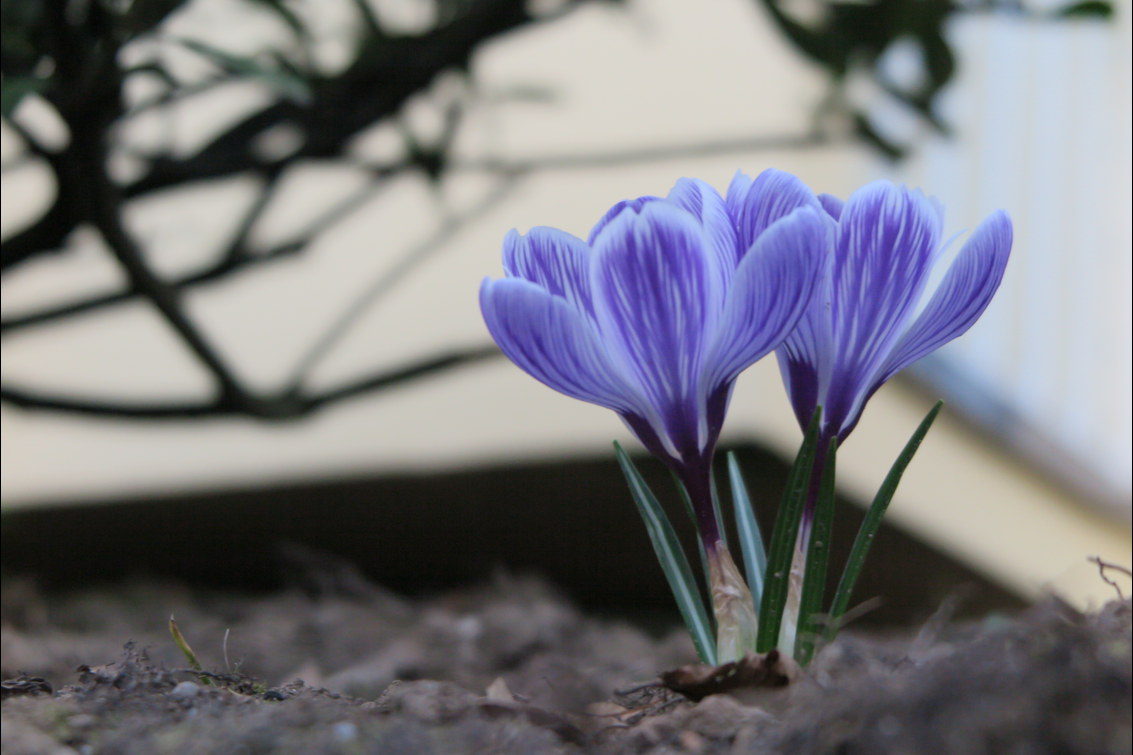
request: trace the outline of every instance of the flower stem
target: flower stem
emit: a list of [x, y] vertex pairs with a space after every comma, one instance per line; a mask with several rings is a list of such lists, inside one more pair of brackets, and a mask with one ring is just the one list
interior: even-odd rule
[[750, 591], [731, 555], [724, 538], [711, 472], [711, 454], [699, 459], [678, 472], [689, 498], [707, 568], [707, 580], [716, 625], [717, 663], [725, 663], [742, 658], [747, 652], [755, 650], [758, 627], [756, 608]]
[[711, 473], [711, 455], [697, 460], [675, 471], [686, 491], [692, 510], [698, 536], [706, 554], [710, 553], [722, 539], [721, 524], [718, 518]]
[[801, 620], [800, 614], [809, 548], [813, 530], [816, 510], [826, 463], [825, 450], [829, 448], [832, 438], [824, 431], [820, 436], [808, 483], [806, 500], [800, 521], [788, 579], [788, 586], [779, 638], [778, 648], [790, 658], [794, 655], [798, 629]]
[[725, 663], [740, 659], [747, 653], [755, 651], [758, 628], [758, 621], [752, 596], [725, 543], [718, 540], [707, 551], [708, 566], [711, 598], [714, 615], [716, 620], [717, 663]]

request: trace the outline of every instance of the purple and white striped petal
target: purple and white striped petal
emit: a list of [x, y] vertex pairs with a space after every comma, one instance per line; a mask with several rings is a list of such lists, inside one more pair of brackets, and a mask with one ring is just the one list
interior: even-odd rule
[[799, 209], [775, 223], [757, 239], [740, 264], [727, 298], [720, 328], [708, 362], [712, 371], [707, 384], [708, 391], [733, 380], [745, 369], [778, 346], [796, 326], [801, 316], [808, 310], [831, 247], [835, 229], [834, 221], [817, 209], [807, 207]]
[[644, 205], [651, 202], [663, 201], [660, 197], [652, 196], [644, 196], [633, 199], [620, 201], [610, 208], [591, 230], [587, 240], [588, 245], [594, 246], [598, 237], [610, 222], [624, 211], [640, 212]]
[[667, 200], [686, 210], [700, 222], [709, 243], [709, 248], [717, 257], [717, 265], [722, 277], [721, 283], [726, 289], [730, 286], [739, 256], [738, 244], [736, 234], [723, 199], [712, 187], [703, 181], [695, 179], [681, 178], [667, 196]]
[[591, 249], [581, 240], [560, 230], [547, 227], [534, 227], [525, 236], [512, 229], [505, 238], [503, 248], [503, 268], [508, 275], [535, 283], [551, 294], [562, 297], [593, 319], [593, 307], [591, 299], [589, 266]]
[[597, 237], [592, 268], [595, 309], [603, 341], [616, 368], [638, 387], [647, 403], [663, 417], [667, 438], [684, 454], [700, 444], [697, 394], [709, 335], [715, 332], [725, 298], [716, 257], [710, 250], [702, 228], [694, 216], [668, 202], [649, 202], [636, 211], [624, 211], [615, 216]]
[[917, 192], [885, 182], [875, 182], [854, 193], [842, 210], [835, 254], [831, 308], [832, 334], [836, 357], [831, 373], [838, 378], [830, 386], [825, 404], [826, 416], [832, 426], [859, 412], [867, 389], [914, 314], [938, 251], [942, 219], [939, 205]]
[[801, 207], [820, 207], [813, 192], [794, 175], [768, 168], [753, 180], [741, 172], [734, 177], [726, 196], [726, 206], [736, 228], [739, 245], [739, 253], [742, 257], [761, 234], [774, 223]]
[[550, 387], [572, 397], [607, 407], [621, 413], [649, 414], [612, 365], [596, 332], [586, 318], [563, 298], [550, 293], [535, 283], [517, 278], [508, 278], [501, 280], [485, 279], [480, 292], [481, 310], [490, 333], [505, 355], [526, 372]]
[[984, 312], [1002, 281], [1012, 244], [1012, 224], [1006, 213], [999, 211], [988, 218], [979, 226], [961, 250], [926, 306], [900, 340], [883, 368], [877, 383], [882, 383], [902, 369], [966, 332]]
[[829, 307], [829, 278], [819, 281], [818, 289], [811, 306], [799, 321], [795, 329], [776, 352], [781, 374], [792, 408], [801, 427], [807, 427], [816, 408], [826, 403], [826, 395], [830, 382], [834, 355], [828, 313], [819, 307]]

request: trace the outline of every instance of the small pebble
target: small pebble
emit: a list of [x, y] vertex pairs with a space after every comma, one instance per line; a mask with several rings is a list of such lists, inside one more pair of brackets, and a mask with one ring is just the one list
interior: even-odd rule
[[349, 721], [343, 721], [334, 725], [332, 731], [336, 740], [340, 742], [348, 742], [356, 740], [358, 736], [358, 727], [353, 723]]
[[200, 692], [200, 686], [192, 681], [184, 681], [177, 684], [170, 692], [170, 696], [176, 699], [187, 700], [196, 697]]

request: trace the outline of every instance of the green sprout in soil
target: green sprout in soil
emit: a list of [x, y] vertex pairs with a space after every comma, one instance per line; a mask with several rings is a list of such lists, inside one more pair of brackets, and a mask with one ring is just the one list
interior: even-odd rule
[[[261, 696], [268, 692], [270, 688], [266, 683], [237, 671], [233, 673], [218, 673], [205, 670], [181, 631], [175, 619], [171, 616], [169, 623], [169, 629], [175, 643], [185, 656], [191, 670], [197, 674], [198, 679], [202, 685], [221, 687], [233, 692], [246, 695]], [[227, 642], [227, 631], [224, 640]]]
[[185, 656], [190, 667], [193, 671], [198, 672], [198, 677], [201, 683], [207, 686], [211, 686], [212, 682], [208, 675], [204, 674], [204, 668], [197, 658], [196, 655], [186, 640], [173, 616], [169, 618], [169, 629], [172, 637], [175, 643]]

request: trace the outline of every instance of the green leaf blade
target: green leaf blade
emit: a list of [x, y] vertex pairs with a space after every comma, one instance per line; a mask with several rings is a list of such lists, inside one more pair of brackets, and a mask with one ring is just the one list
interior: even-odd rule
[[767, 566], [767, 557], [761, 533], [748, 490], [745, 483], [734, 452], [727, 454], [727, 464], [737, 533], [748, 585], [756, 606], [760, 605]]
[[[675, 486], [678, 490], [686, 511], [694, 528], [698, 530], [696, 516], [690, 495], [681, 480], [675, 473], [671, 472], [671, 477]], [[702, 574], [705, 585], [709, 585], [711, 581], [709, 570], [707, 554], [704, 543], [698, 532], [698, 536], [696, 542], [702, 568]]]
[[614, 446], [618, 462], [630, 488], [632, 496], [644, 521], [656, 554], [698, 654], [703, 662], [713, 665], [717, 663], [714, 633], [700, 592], [676, 533], [662, 507], [647, 485], [629, 457], [616, 441]]
[[777, 647], [790, 581], [790, 569], [817, 448], [821, 411], [819, 407], [812, 419], [788, 477], [788, 481], [772, 533], [759, 615], [759, 628], [756, 652], [765, 653]]
[[828, 638], [836, 634], [840, 618], [845, 614], [855, 585], [878, 529], [905, 471], [943, 406], [943, 401], [938, 401], [917, 428], [894, 463], [873, 500], [859, 529], [835, 594], [829, 615]]
[[832, 439], [825, 457], [809, 542], [800, 604], [795, 659], [802, 666], [807, 665], [813, 657], [818, 639], [825, 594], [825, 588], [836, 501], [836, 469], [837, 439]]

